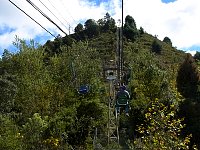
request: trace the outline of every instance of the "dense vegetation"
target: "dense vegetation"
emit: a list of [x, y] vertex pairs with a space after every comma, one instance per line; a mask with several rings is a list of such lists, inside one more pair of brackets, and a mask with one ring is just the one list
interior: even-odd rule
[[[108, 88], [103, 75], [103, 65], [109, 60], [115, 58], [117, 43], [117, 37], [116, 35], [117, 27], [114, 19], [107, 13], [103, 18], [96, 21], [92, 19], [88, 19], [83, 26], [80, 22], [75, 29], [75, 33], [64, 37], [58, 37], [53, 41], [48, 41], [43, 45], [39, 45], [31, 40], [28, 45], [24, 40], [16, 38], [14, 45], [20, 50], [16, 53], [12, 53], [8, 50], [4, 50], [0, 65], [0, 123], [1, 127], [0, 132], [0, 149], [9, 150], [45, 150], [74, 149], [94, 149], [93, 140], [95, 127], [100, 131], [99, 142], [105, 149], [109, 149], [114, 145], [107, 145], [106, 134], [108, 116], [107, 112], [108, 108]], [[169, 37], [165, 37], [162, 41], [151, 35], [145, 32], [143, 28], [138, 29], [135, 21], [132, 16], [126, 15], [123, 35], [124, 65], [125, 70], [129, 70], [123, 78], [131, 94], [130, 110], [130, 117], [120, 116], [120, 142], [119, 149], [187, 149], [191, 148], [195, 149], [200, 147], [200, 139], [199, 104], [199, 82], [200, 78], [198, 69], [199, 59], [199, 52], [193, 58], [190, 54], [186, 54], [182, 51], [176, 49], [173, 45]], [[83, 95], [79, 94], [77, 90], [82, 85], [90, 85], [89, 93]]]

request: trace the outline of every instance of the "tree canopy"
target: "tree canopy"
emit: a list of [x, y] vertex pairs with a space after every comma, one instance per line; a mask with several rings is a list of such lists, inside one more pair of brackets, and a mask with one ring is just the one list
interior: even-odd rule
[[139, 35], [139, 31], [138, 31], [134, 18], [129, 15], [127, 15], [125, 19], [124, 30], [123, 29], [124, 36], [128, 39], [132, 40], [132, 41], [136, 40]]

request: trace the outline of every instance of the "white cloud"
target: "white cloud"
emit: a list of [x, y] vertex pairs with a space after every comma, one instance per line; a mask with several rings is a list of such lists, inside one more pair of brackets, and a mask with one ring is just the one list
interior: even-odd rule
[[193, 57], [196, 53], [196, 51], [192, 50], [189, 50], [184, 53], [190, 53]]
[[[143, 27], [145, 31], [153, 35], [158, 35], [158, 37], [161, 41], [166, 35], [170, 38], [174, 46], [175, 46], [179, 49], [187, 49], [195, 45], [196, 46], [200, 45], [199, 37], [200, 33], [200, 28], [199, 30], [200, 22], [199, 16], [200, 12], [200, 0], [177, 0], [174, 2], [166, 4], [161, 2], [161, 0], [124, 0], [124, 19], [126, 15], [131, 15], [135, 20], [138, 28]], [[97, 7], [95, 3], [88, 0], [59, 0], [55, 1], [51, 0], [40, 0], [66, 25], [64, 26], [41, 4], [39, 0], [32, 0], [33, 4], [34, 3], [60, 26], [68, 33], [69, 27], [68, 29], [69, 24], [72, 26], [70, 30], [72, 31], [76, 25], [80, 22], [84, 22], [88, 19], [93, 19], [97, 20], [101, 18], [108, 12], [114, 16], [112, 16], [116, 21], [121, 18], [121, 0], [108, 0], [108, 2], [103, 2]], [[1, 0], [0, 9], [0, 30], [4, 26], [14, 29], [12, 32], [8, 32], [3, 34], [0, 32], [0, 50], [6, 48], [10, 45], [14, 39], [15, 35], [17, 35], [21, 38], [26, 39], [33, 39], [38, 35], [46, 37], [49, 34], [14, 6], [7, 0]], [[32, 17], [53, 33], [58, 34], [65, 35], [60, 31], [51, 23], [38, 12], [24, 0], [11, 0], [15, 3]]]
[[166, 4], [161, 2], [161, 0], [125, 0], [125, 10], [126, 15], [129, 14], [134, 18], [138, 26], [142, 26], [147, 32], [154, 35], [158, 35], [158, 38], [162, 40], [166, 36], [168, 36], [172, 41], [174, 46], [175, 46], [180, 49], [190, 47], [194, 45], [200, 45], [200, 41], [199, 41], [198, 37], [200, 33], [200, 28], [199, 30], [200, 22], [199, 16], [200, 12], [200, 1], [198, 0], [178, 0], [172, 3], [170, 3]]

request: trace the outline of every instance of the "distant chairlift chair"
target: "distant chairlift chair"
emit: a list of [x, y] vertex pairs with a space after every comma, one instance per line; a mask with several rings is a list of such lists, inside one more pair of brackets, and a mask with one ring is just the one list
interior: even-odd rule
[[81, 94], [87, 94], [89, 91], [89, 86], [87, 85], [81, 85], [78, 90], [78, 93]]

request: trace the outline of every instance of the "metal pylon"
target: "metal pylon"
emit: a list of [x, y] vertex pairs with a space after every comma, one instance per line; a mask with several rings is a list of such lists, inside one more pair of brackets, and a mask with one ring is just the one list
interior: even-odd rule
[[108, 126], [107, 124], [108, 132], [108, 144], [110, 144], [114, 142], [115, 143], [119, 144], [119, 136], [118, 125], [117, 112], [115, 110], [115, 91], [113, 83], [113, 80], [111, 80], [109, 86], [109, 96], [108, 113]]
[[106, 150], [104, 148], [98, 140], [98, 130], [99, 129], [95, 128], [95, 132], [93, 142], [93, 146], [94, 150]]

